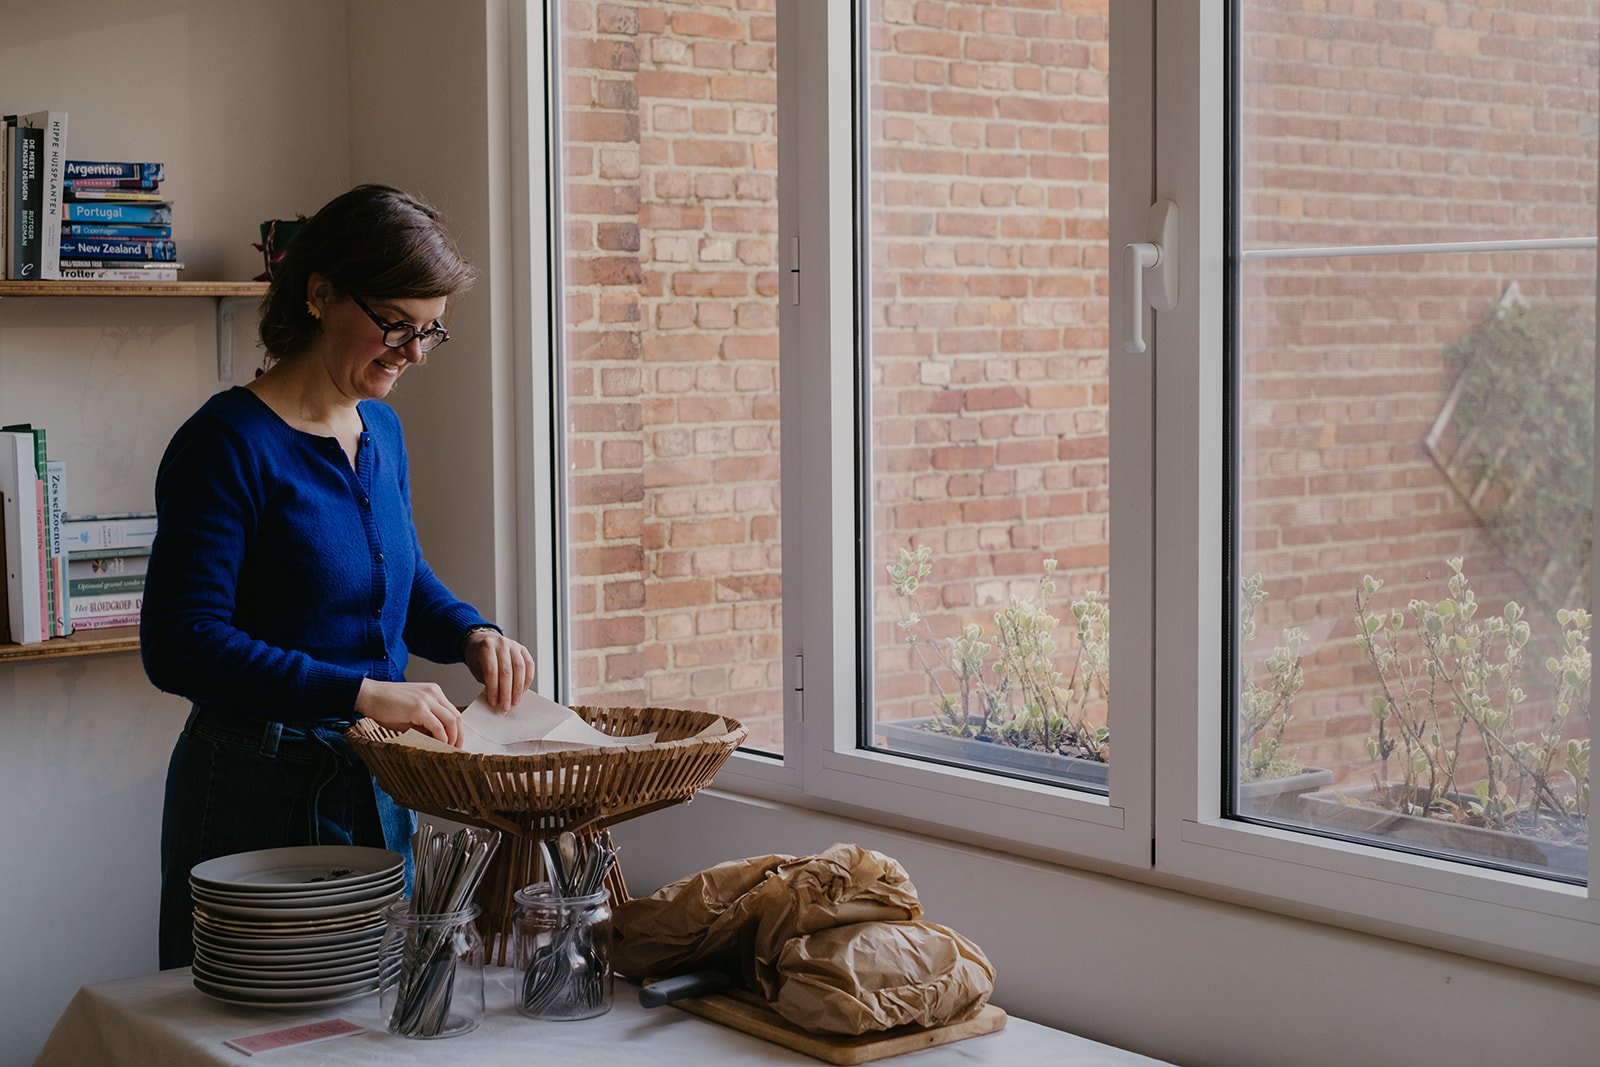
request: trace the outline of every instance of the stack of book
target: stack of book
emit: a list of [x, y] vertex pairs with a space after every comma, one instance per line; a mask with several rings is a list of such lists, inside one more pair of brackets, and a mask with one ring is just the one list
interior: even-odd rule
[[3, 157], [0, 161], [0, 266], [6, 279], [28, 281], [60, 278], [60, 256], [65, 188], [67, 114], [56, 110], [0, 116], [3, 127]]
[[62, 521], [66, 498], [64, 462], [48, 460], [45, 429], [24, 424], [0, 427], [0, 546], [0, 559], [4, 565], [6, 611], [3, 637], [13, 643], [30, 644], [71, 633], [66, 551], [62, 539]]
[[64, 515], [61, 539], [65, 555], [70, 623], [74, 629], [97, 629], [138, 624], [148, 562], [156, 527], [156, 515], [142, 512], [111, 515]]
[[172, 236], [172, 207], [160, 189], [165, 174], [162, 162], [122, 162], [67, 160], [64, 166], [64, 199], [59, 250], [60, 278], [68, 279], [139, 281], [175, 281], [182, 267]]

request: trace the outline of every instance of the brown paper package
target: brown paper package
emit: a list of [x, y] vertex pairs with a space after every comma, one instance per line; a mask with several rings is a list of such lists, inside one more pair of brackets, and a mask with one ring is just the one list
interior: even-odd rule
[[618, 972], [636, 980], [713, 967], [735, 975], [787, 1020], [815, 1033], [858, 1034], [906, 1025], [938, 1026], [976, 1015], [991, 995], [995, 971], [977, 945], [952, 930], [920, 919], [922, 908], [906, 870], [893, 858], [855, 845], [838, 844], [814, 856], [766, 855], [722, 863], [616, 907], [614, 965]]

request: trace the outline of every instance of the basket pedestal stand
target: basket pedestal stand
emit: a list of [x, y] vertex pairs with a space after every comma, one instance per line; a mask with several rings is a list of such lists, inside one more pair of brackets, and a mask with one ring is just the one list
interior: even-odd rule
[[[437, 750], [393, 743], [397, 735], [368, 720], [358, 721], [345, 735], [388, 794], [398, 803], [417, 812], [501, 832], [503, 837], [474, 899], [480, 907], [479, 931], [498, 964], [509, 960], [513, 893], [527, 885], [548, 880], [537, 842], [553, 840], [566, 830], [589, 840], [616, 823], [684, 802], [708, 783], [748, 733], [737, 721], [713, 714], [679, 709], [574, 707], [591, 726], [616, 737], [655, 733], [654, 743], [578, 749], [535, 755], [486, 755]], [[620, 864], [605, 879], [614, 901], [629, 899]]]

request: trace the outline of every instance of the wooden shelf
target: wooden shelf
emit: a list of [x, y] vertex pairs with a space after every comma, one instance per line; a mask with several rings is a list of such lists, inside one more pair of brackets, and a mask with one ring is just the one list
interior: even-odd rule
[[101, 281], [0, 281], [0, 297], [186, 297], [190, 298], [259, 297], [267, 294], [267, 282], [187, 281], [141, 282]]
[[22, 645], [0, 642], [0, 666], [26, 661], [57, 659], [139, 651], [139, 631], [137, 625], [104, 629], [81, 630], [70, 636], [53, 638], [38, 644]]

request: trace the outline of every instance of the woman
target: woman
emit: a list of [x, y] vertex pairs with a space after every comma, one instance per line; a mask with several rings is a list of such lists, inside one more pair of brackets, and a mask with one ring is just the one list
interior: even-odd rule
[[297, 233], [274, 272], [259, 331], [271, 367], [252, 382], [212, 396], [175, 434], [156, 473], [158, 532], [149, 563], [140, 632], [145, 670], [154, 685], [194, 702], [169, 765], [162, 830], [161, 967], [183, 966], [193, 959], [188, 871], [201, 860], [243, 851], [311, 843], [387, 846], [408, 856], [413, 817], [384, 793], [341, 736], [360, 715], [394, 730], [414, 729], [447, 743], [460, 744], [460, 714], [437, 685], [404, 681], [408, 652], [442, 663], [465, 662], [493, 705], [507, 710], [533, 681], [533, 656], [446, 588], [423, 559], [412, 518], [405, 449], [397, 416], [382, 400], [400, 377], [449, 336], [442, 323], [449, 298], [467, 288], [473, 276], [430, 206], [393, 188], [364, 184], [331, 201]]

